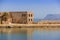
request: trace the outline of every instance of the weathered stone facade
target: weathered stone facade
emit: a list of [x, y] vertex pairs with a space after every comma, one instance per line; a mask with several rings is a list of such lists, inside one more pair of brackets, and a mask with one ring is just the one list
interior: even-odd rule
[[[8, 23], [14, 23], [25, 24], [29, 24], [33, 23], [33, 14], [34, 13], [30, 12], [24, 11], [26, 12], [1, 12], [3, 13], [1, 14], [0, 15], [1, 15], [3, 16], [3, 19], [4, 17], [2, 14], [7, 13], [6, 14], [8, 15], [4, 15], [6, 16], [6, 21], [4, 21], [4, 19], [2, 21], [3, 24]], [[2, 17], [1, 16], [1, 18], [2, 18]]]
[[0, 24], [3, 24], [8, 23], [6, 24], [10, 23], [8, 21], [9, 18], [10, 20], [9, 14], [6, 12], [0, 12]]

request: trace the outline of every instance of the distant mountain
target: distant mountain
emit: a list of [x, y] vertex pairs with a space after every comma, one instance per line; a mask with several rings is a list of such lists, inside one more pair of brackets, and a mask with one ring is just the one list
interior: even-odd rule
[[60, 14], [49, 14], [43, 19], [46, 20], [60, 20]]
[[45, 17], [43, 18], [45, 19], [40, 19], [34, 18], [34, 22], [37, 22], [43, 20], [60, 20], [60, 14], [49, 14]]

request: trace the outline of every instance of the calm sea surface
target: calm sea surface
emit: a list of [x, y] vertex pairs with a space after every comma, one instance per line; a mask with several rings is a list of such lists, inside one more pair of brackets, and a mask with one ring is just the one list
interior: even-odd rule
[[33, 40], [60, 40], [60, 31], [48, 31], [44, 30], [46, 31], [41, 31], [35, 30], [33, 33]]
[[[32, 36], [33, 40], [60, 40], [60, 31], [49, 31], [43, 30], [45, 31], [35, 30], [32, 34]], [[10, 32], [6, 33], [0, 32], [0, 40], [27, 40], [27, 33], [22, 32], [22, 33], [18, 31], [19, 32], [13, 33], [8, 33]], [[13, 31], [12, 32], [16, 31], [12, 29]], [[10, 30], [10, 29], [9, 28], [9, 30]], [[20, 29], [19, 28], [19, 30], [20, 30]]]

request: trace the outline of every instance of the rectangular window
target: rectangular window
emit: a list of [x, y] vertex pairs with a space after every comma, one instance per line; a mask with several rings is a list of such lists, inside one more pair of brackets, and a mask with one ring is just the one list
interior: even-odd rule
[[32, 19], [31, 20], [32, 22]]
[[29, 20], [30, 22], [30, 19]]
[[29, 16], [30, 18], [30, 13]]
[[25, 17], [26, 15], [27, 14], [22, 14], [22, 17]]
[[31, 16], [32, 18], [32, 13]]

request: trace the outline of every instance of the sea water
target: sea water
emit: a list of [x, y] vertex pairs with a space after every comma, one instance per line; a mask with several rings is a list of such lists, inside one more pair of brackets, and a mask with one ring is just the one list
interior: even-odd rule
[[15, 34], [9, 34], [3, 33], [1, 34], [0, 32], [0, 40], [27, 40], [27, 35], [26, 34], [22, 34], [16, 33], [17, 34], [13, 33]]
[[51, 31], [43, 30], [45, 31], [35, 30], [33, 33], [33, 40], [60, 40], [60, 31]]
[[[38, 30], [34, 30], [31, 36], [32, 36], [33, 39], [31, 40], [60, 40], [60, 31], [48, 31], [44, 30], [42, 31]], [[0, 40], [27, 40], [27, 33], [19, 33], [21, 32], [13, 33], [1, 33], [0, 31]]]
[[[9, 30], [7, 33], [5, 32], [0, 32], [0, 40], [27, 40], [27, 33], [22, 33], [24, 32], [20, 33], [22, 32], [16, 32], [15, 31], [15, 29], [13, 29], [10, 31], [14, 31], [15, 33], [9, 32], [10, 30], [10, 28]], [[19, 27], [18, 29], [20, 30]], [[3, 30], [4, 30], [4, 29], [3, 28]]]

